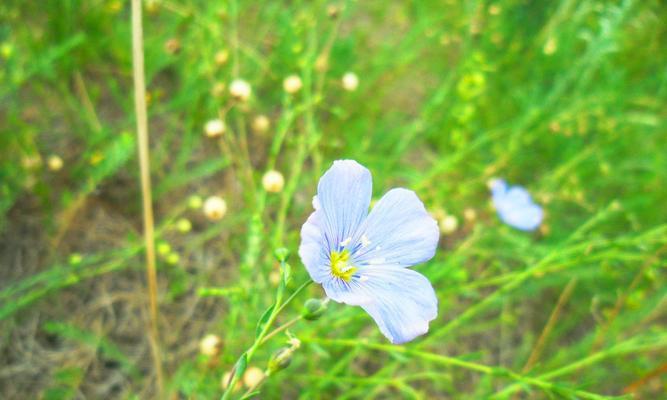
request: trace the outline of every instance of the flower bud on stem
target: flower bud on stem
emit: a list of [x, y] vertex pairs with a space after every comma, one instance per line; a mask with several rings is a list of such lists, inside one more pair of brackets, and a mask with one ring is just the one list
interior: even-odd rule
[[329, 299], [327, 298], [323, 300], [319, 299], [312, 298], [305, 301], [301, 316], [308, 321], [313, 321], [318, 319], [326, 312], [327, 306]]
[[[238, 360], [235, 366], [235, 371], [227, 388], [223, 394], [220, 400], [226, 400], [230, 397], [232, 390], [243, 375], [247, 365], [251, 360], [255, 352], [264, 342], [279, 313], [304, 289], [313, 281], [307, 281], [298, 288], [283, 302], [283, 299], [289, 273], [289, 266], [286, 261], [289, 255], [289, 251], [283, 247], [275, 251], [276, 257], [280, 262], [281, 279], [276, 294], [275, 302], [262, 316], [257, 325], [257, 331], [254, 343], [241, 356]], [[279, 365], [287, 366], [285, 358], [274, 362], [276, 367]], [[294, 340], [290, 351], [294, 351], [298, 346]], [[271, 368], [268, 369], [270, 374]]]

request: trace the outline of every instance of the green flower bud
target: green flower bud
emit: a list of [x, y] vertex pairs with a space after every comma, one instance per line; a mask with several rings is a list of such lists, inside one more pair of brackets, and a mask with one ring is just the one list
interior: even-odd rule
[[306, 301], [301, 314], [304, 319], [309, 321], [316, 320], [324, 314], [327, 308], [327, 302], [323, 301], [319, 299], [311, 298]]
[[274, 254], [278, 261], [281, 262], [286, 262], [289, 257], [290, 253], [288, 249], [283, 247], [275, 249]]
[[77, 253], [71, 253], [69, 257], [69, 263], [72, 265], [78, 265], [82, 262], [83, 258], [81, 254]]
[[277, 372], [288, 367], [291, 362], [292, 358], [293, 349], [289, 347], [283, 347], [278, 350], [273, 354], [268, 363], [267, 369], [270, 374]]
[[175, 265], [179, 263], [180, 259], [180, 257], [178, 253], [172, 252], [168, 254], [166, 258], [167, 263], [171, 265]]
[[188, 198], [188, 207], [192, 209], [200, 209], [203, 205], [203, 198], [197, 195], [193, 195]]
[[192, 228], [192, 224], [189, 220], [185, 218], [180, 218], [176, 223], [176, 227], [178, 231], [182, 233], [186, 233], [190, 231]]
[[168, 243], [164, 242], [160, 242], [157, 246], [157, 251], [160, 256], [167, 256], [171, 251], [172, 250], [170, 245]]

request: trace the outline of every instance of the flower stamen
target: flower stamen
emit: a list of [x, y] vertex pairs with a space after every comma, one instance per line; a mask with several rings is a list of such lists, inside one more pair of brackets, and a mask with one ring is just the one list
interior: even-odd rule
[[365, 234], [361, 236], [361, 243], [363, 249], [371, 244], [371, 242]]
[[332, 251], [330, 255], [331, 273], [333, 276], [348, 282], [350, 281], [353, 275], [358, 269], [349, 263], [350, 253], [347, 249], [340, 252]]

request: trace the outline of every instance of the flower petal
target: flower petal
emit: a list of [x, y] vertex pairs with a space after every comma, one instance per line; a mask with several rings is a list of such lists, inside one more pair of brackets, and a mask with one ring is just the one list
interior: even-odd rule
[[502, 194], [493, 194], [493, 202], [501, 220], [507, 224], [515, 228], [526, 231], [531, 231], [537, 228], [541, 223], [543, 216], [543, 211], [541, 207], [533, 202], [531, 195], [526, 189], [520, 186], [512, 186], [508, 191]]
[[439, 240], [439, 231], [437, 223], [425, 209], [423, 204], [414, 192], [403, 188], [391, 189], [384, 195], [372, 210], [360, 232], [363, 233], [353, 254], [355, 265], [359, 266], [371, 264], [388, 264], [404, 266], [410, 266], [427, 261], [433, 257]]
[[543, 215], [543, 211], [541, 207], [535, 204], [529, 204], [517, 207], [502, 208], [498, 210], [499, 215], [502, 221], [515, 228], [526, 231], [531, 231], [536, 229], [542, 221]]
[[359, 305], [374, 319], [382, 333], [393, 343], [397, 344], [407, 342], [427, 332], [429, 327], [429, 322], [437, 317], [437, 299], [434, 291], [427, 278], [415, 271], [394, 265], [375, 265], [362, 268], [349, 283], [339, 280], [332, 280], [322, 284], [327, 294], [332, 300], [352, 305]]
[[526, 206], [532, 204], [532, 199], [530, 194], [525, 188], [518, 186], [512, 186], [506, 193], [503, 198], [503, 202], [517, 206]]
[[497, 197], [504, 196], [508, 189], [508, 185], [506, 181], [502, 179], [493, 179], [490, 183], [490, 188], [495, 201], [496, 196]]
[[323, 213], [322, 222], [329, 250], [334, 250], [346, 239], [354, 235], [358, 227], [362, 224], [368, 213], [372, 192], [372, 180], [370, 171], [355, 161], [351, 160], [339, 160], [334, 162], [332, 167], [323, 175], [319, 182], [317, 200]]
[[321, 283], [326, 279], [330, 279], [329, 255], [327, 251], [322, 219], [322, 210], [317, 210], [312, 213], [302, 227], [301, 232], [301, 241], [299, 249], [299, 255], [309, 274], [315, 282]]

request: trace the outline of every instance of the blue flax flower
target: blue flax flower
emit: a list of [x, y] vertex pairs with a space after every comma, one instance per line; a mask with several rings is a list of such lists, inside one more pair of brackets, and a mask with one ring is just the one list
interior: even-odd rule
[[353, 160], [339, 160], [321, 177], [313, 204], [315, 210], [302, 227], [299, 254], [312, 279], [322, 285], [328, 297], [337, 302], [360, 306], [371, 315], [384, 335], [393, 343], [405, 343], [427, 332], [429, 322], [437, 317], [437, 301], [433, 288], [426, 277], [408, 268], [431, 259], [435, 253], [439, 237], [439, 232], [436, 221], [429, 215], [414, 192], [401, 188], [392, 189], [381, 198], [369, 213], [372, 191], [372, 179], [369, 170]]
[[534, 202], [526, 189], [520, 186], [509, 186], [503, 179], [494, 179], [490, 185], [492, 196], [493, 204], [501, 220], [505, 223], [520, 230], [527, 231], [533, 231], [539, 226], [543, 218], [543, 211], [541, 207]]

